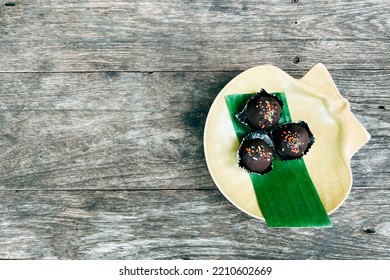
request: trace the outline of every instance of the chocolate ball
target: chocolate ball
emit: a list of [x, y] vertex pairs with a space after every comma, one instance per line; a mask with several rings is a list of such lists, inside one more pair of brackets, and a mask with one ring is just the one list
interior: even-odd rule
[[264, 90], [256, 94], [253, 99], [250, 99], [247, 104], [246, 112], [246, 116], [248, 125], [255, 129], [262, 129], [266, 130], [269, 129], [277, 124], [280, 118], [282, 110], [282, 106], [278, 99], [274, 96], [269, 94]]
[[271, 133], [274, 141], [275, 148], [277, 152], [282, 158], [286, 159], [290, 159], [297, 158], [303, 156], [311, 145], [313, 138], [309, 129], [307, 125], [303, 123], [292, 123], [281, 126], [277, 128]]
[[272, 168], [271, 166], [273, 158], [272, 148], [264, 141], [260, 139], [248, 139], [243, 141], [239, 150], [239, 165], [243, 168], [251, 172], [262, 174], [269, 172]]

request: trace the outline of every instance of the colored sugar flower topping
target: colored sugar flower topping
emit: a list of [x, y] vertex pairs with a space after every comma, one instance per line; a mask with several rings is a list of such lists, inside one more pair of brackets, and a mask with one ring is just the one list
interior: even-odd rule
[[297, 123], [291, 123], [284, 125], [276, 127], [271, 133], [275, 146], [276, 151], [281, 159], [291, 159], [298, 158], [305, 154], [314, 142], [314, 138], [309, 129], [306, 123], [302, 122]]

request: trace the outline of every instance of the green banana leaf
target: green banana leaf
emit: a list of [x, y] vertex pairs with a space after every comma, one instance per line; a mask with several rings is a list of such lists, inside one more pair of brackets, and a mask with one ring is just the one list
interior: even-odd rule
[[[248, 173], [252, 182], [260, 209], [264, 217], [268, 227], [327, 227], [331, 226], [331, 222], [324, 208], [308, 172], [303, 158], [299, 159], [284, 161], [275, 158], [273, 161], [273, 170], [265, 175], [251, 174]], [[236, 114], [241, 111], [252, 94], [233, 94], [225, 97], [226, 102], [237, 137], [240, 142], [251, 130], [251, 128], [237, 120]], [[291, 119], [286, 98], [284, 93], [274, 92], [273, 94], [279, 97], [284, 103], [282, 114], [279, 124], [291, 123]]]

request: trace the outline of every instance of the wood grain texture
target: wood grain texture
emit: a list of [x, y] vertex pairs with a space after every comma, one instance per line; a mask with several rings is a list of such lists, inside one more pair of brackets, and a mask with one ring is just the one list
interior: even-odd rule
[[[215, 97], [224, 86], [242, 71], [182, 72], [178, 71], [141, 73], [114, 71], [104, 71], [102, 72], [72, 73], [0, 73], [0, 111], [87, 111], [158, 112], [173, 111], [178, 112], [193, 109], [206, 113]], [[390, 78], [390, 70], [331, 70], [330, 72], [340, 92], [351, 104], [351, 109], [355, 114], [375, 117], [386, 122], [390, 122], [390, 100], [388, 92], [388, 85]], [[305, 71], [293, 70], [284, 70], [294, 78], [301, 78], [309, 68]]]
[[[236, 73], [213, 72], [207, 73], [200, 72], [134, 73], [103, 72], [99, 73], [36, 73], [16, 74], [5, 73], [0, 75], [0, 82], [3, 86], [0, 92], [1, 109], [0, 114], [0, 189], [13, 190], [50, 189], [54, 190], [75, 189], [183, 189], [214, 188], [205, 163], [203, 151], [203, 128], [207, 114], [212, 102], [219, 91]], [[390, 179], [388, 175], [390, 151], [388, 147], [390, 113], [388, 109], [379, 109], [380, 103], [389, 108], [390, 98], [382, 88], [390, 72], [379, 74], [383, 83], [372, 84], [367, 94], [367, 71], [334, 71], [336, 83], [340, 82], [340, 90], [347, 93], [352, 109], [372, 135], [372, 140], [353, 158], [354, 182], [359, 187], [373, 187], [390, 186]]]
[[[128, 71], [203, 70], [243, 70], [256, 65], [271, 63], [285, 69], [309, 69], [314, 63], [321, 62], [335, 69], [389, 69], [390, 29], [390, 7], [386, 1], [308, 1], [295, 4], [290, 1], [264, 1], [260, 4], [256, 1], [137, 1], [19, 1], [15, 7], [1, 6], [0, 15], [1, 38], [0, 53], [0, 72], [43, 72], [122, 70]], [[301, 59], [297, 66], [292, 61], [297, 56]]]
[[[284, 2], [273, 0], [259, 2], [254, 0], [228, 1], [170, 1], [34, 0], [30, 1], [14, 1], [15, 6], [0, 6], [0, 259], [390, 259], [390, 201], [390, 67], [390, 7], [386, 1], [369, 0], [352, 2], [347, 0]], [[353, 185], [351, 193], [344, 204], [331, 216], [333, 227], [320, 229], [273, 229], [241, 212], [227, 201], [214, 184], [208, 172], [203, 153], [203, 129], [208, 111], [214, 99], [223, 86], [239, 73], [253, 66], [270, 63], [299, 78], [318, 62], [325, 63], [342, 95], [350, 101], [352, 111], [373, 137], [352, 159]]]
[[336, 259], [390, 259], [390, 217], [390, 190], [373, 190], [369, 192], [354, 189], [346, 203], [332, 216], [333, 228], [314, 229], [269, 229], [262, 221], [251, 218], [234, 207], [216, 190], [193, 191], [183, 190], [154, 192], [146, 191], [66, 191], [0, 192], [0, 258], [33, 259]]

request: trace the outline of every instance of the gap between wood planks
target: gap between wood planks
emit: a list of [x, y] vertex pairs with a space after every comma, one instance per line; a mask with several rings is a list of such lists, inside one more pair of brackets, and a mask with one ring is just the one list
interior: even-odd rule
[[[220, 73], [239, 72], [244, 71], [250, 68], [241, 69], [237, 68], [238, 69], [223, 70], [225, 69], [205, 70], [152, 70], [93, 70], [89, 70], [81, 71], [83, 70], [69, 71], [0, 71], [0, 74], [58, 74], [81, 73], [104, 73], [108, 72], [123, 73], [139, 73], [143, 74], [164, 73]], [[375, 68], [369, 67], [371, 68], [326, 68], [330, 71], [390, 71], [390, 68]], [[286, 73], [293, 72], [306, 72], [311, 69], [285, 68], [281, 69]], [[266, 65], [271, 65], [278, 66], [273, 64], [263, 64]], [[253, 65], [253, 67], [259, 66], [261, 65]]]

